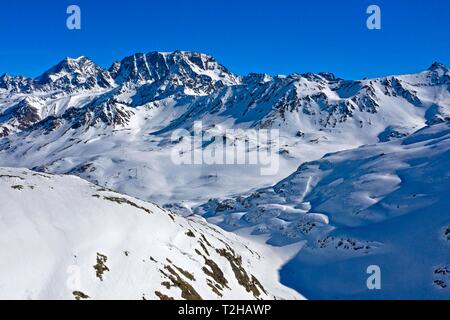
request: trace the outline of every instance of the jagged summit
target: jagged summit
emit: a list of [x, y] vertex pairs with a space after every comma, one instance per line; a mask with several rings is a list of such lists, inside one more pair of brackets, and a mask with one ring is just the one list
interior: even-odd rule
[[[95, 63], [91, 61], [91, 60], [84, 56], [79, 56], [81, 57], [75, 58], [67, 57], [62, 60], [47, 70], [41, 75], [34, 79], [39, 82], [44, 82], [49, 80], [53, 80], [59, 76], [63, 73], [72, 73], [76, 72], [81, 73], [85, 72], [87, 73], [91, 73], [92, 69], [97, 69]], [[101, 70], [103, 68], [97, 67]]]
[[208, 94], [220, 87], [227, 85], [233, 85], [239, 83], [239, 77], [235, 75], [209, 55], [201, 53], [184, 51], [166, 52], [154, 52], [156, 51], [145, 54], [139, 53], [134, 54], [114, 63], [108, 70], [118, 84], [129, 82], [140, 84], [145, 83], [162, 82], [166, 81], [165, 85], [170, 84], [176, 86], [182, 85], [189, 91], [195, 94]]
[[434, 62], [427, 70], [431, 71], [442, 70], [448, 71], [448, 69], [445, 64], [444, 64], [440, 62]]
[[309, 79], [322, 79], [326, 81], [333, 82], [333, 81], [344, 80], [335, 76], [333, 73], [329, 72], [322, 72], [316, 73], [308, 72], [300, 75], [302, 76]]
[[114, 87], [114, 81], [108, 72], [96, 64], [91, 60], [83, 55], [77, 58], [71, 58], [67, 57], [35, 79], [36, 83], [42, 86], [61, 89], [74, 89], [79, 88], [88, 89], [92, 89], [96, 87], [105, 88]]
[[33, 88], [33, 79], [22, 76], [12, 76], [6, 73], [1, 76], [0, 77], [0, 88], [5, 89], [11, 92], [30, 92]]

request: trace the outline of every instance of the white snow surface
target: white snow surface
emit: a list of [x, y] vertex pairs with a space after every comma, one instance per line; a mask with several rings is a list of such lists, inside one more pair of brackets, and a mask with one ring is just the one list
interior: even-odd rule
[[283, 262], [267, 248], [259, 246], [207, 223], [203, 218], [197, 217], [184, 218], [146, 202], [113, 192], [87, 182], [75, 176], [62, 176], [39, 173], [19, 168], [0, 168], [0, 299], [73, 299], [77, 298], [96, 299], [156, 299], [169, 297], [176, 299], [302, 299], [298, 293], [279, 284], [277, 270]]
[[[286, 245], [298, 242], [304, 244], [298, 255], [281, 269], [282, 283], [298, 290], [308, 298], [317, 299], [448, 299], [450, 292], [450, 169], [450, 122], [422, 129], [408, 137], [391, 142], [365, 146], [355, 149], [326, 155], [320, 160], [302, 164], [295, 173], [271, 187], [260, 189], [249, 195], [217, 201], [213, 200], [197, 208], [196, 212], [229, 231], [245, 230], [248, 234], [265, 236], [268, 244], [279, 246], [281, 251]], [[381, 290], [367, 290], [366, 281], [369, 276], [366, 271], [371, 264], [381, 268]]]

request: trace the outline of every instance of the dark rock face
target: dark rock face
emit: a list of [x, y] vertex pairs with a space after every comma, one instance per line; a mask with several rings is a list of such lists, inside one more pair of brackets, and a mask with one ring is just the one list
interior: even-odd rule
[[151, 52], [147, 54], [137, 53], [113, 64], [108, 71], [118, 84], [122, 84], [128, 82], [136, 83], [148, 81], [167, 85], [178, 86], [184, 86], [190, 89], [197, 94], [208, 94], [225, 85], [233, 84], [237, 84], [237, 77], [216, 61], [211, 57], [205, 54], [188, 52], [177, 51], [172, 53]]

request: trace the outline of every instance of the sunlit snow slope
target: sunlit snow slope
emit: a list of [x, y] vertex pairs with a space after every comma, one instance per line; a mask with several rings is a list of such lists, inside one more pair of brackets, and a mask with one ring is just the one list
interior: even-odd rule
[[104, 189], [73, 176], [59, 176], [34, 172], [23, 169], [0, 168], [0, 299], [7, 299], [240, 299], [302, 298], [299, 294], [278, 284], [277, 269], [282, 262], [267, 251], [258, 251], [241, 238], [208, 224], [201, 218], [182, 218], [151, 204]]

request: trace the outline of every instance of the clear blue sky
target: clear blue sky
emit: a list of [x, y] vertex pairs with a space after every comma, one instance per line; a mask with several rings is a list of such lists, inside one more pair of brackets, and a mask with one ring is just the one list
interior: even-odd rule
[[[434, 60], [450, 65], [450, 1], [446, 0], [213, 0], [126, 0], [122, 1], [88, 0], [64, 0], [16, 1], [0, 1], [0, 73], [20, 74], [30, 76], [36, 76], [66, 56], [86, 55], [102, 66], [108, 67], [113, 61], [136, 52], [186, 50], [200, 51], [213, 55], [217, 60], [236, 73], [261, 72], [277, 74], [329, 71], [345, 78], [359, 78], [419, 71], [428, 67]], [[72, 32], [66, 28], [66, 9], [69, 4], [78, 4], [82, 11], [82, 30]], [[369, 4], [378, 4], [382, 11], [382, 31], [371, 31], [366, 28], [366, 9]]]

